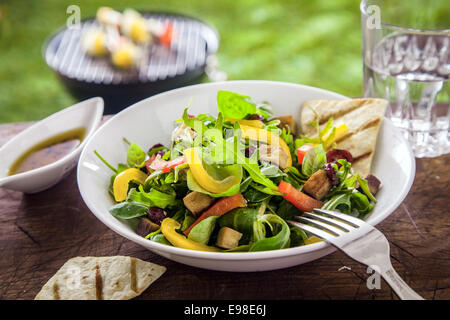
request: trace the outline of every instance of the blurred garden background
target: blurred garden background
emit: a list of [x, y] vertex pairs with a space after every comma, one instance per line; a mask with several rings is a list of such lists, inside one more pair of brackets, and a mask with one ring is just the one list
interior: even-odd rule
[[42, 47], [46, 39], [57, 29], [65, 25], [68, 17], [66, 10], [69, 5], [79, 5], [82, 19], [94, 15], [99, 6], [109, 6], [120, 11], [128, 7], [140, 10], [163, 10], [190, 15], [214, 25], [220, 35], [220, 46], [217, 54], [220, 69], [226, 72], [229, 80], [246, 79], [259, 79], [285, 81], [320, 87], [349, 96], [358, 96], [362, 94], [361, 37], [359, 0], [285, 0], [281, 1], [269, 0], [178, 0], [126, 1], [112, 0], [108, 1], [94, 0], [87, 1], [61, 0], [0, 0], [0, 123], [39, 120], [75, 102], [43, 60]]

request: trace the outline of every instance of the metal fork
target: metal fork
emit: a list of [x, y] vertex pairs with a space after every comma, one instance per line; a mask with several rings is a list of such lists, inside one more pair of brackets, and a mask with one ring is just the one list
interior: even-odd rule
[[353, 259], [372, 268], [379, 273], [396, 293], [400, 299], [411, 300], [422, 300], [424, 299], [411, 289], [402, 279], [393, 268], [390, 259], [390, 251], [389, 242], [383, 234], [371, 225], [357, 218], [345, 214], [327, 210], [318, 209], [314, 209], [312, 213], [305, 212], [302, 216], [297, 216], [294, 218], [300, 222], [290, 220], [289, 223], [302, 229], [326, 241], [341, 250]]

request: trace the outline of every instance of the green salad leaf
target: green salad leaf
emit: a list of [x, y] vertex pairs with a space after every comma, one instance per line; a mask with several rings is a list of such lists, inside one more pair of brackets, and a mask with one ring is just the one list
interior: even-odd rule
[[127, 199], [128, 201], [132, 201], [144, 204], [150, 207], [158, 207], [164, 209], [167, 207], [174, 206], [176, 203], [175, 199], [176, 197], [176, 193], [171, 186], [167, 184], [158, 188], [160, 188], [160, 190], [153, 188], [148, 192], [145, 192], [142, 185], [138, 186], [138, 190], [134, 188], [130, 190]]
[[375, 203], [377, 202], [376, 198], [372, 195], [368, 186], [368, 182], [367, 180], [362, 178], [359, 174], [355, 174], [357, 178], [357, 180], [360, 186], [364, 193], [369, 199]]
[[361, 215], [365, 215], [373, 209], [373, 204], [370, 203], [368, 198], [364, 194], [354, 191], [356, 192], [348, 192], [335, 195], [331, 199], [326, 202], [322, 208], [326, 210], [338, 210], [344, 213], [351, 214], [357, 212]]
[[256, 220], [259, 212], [258, 208], [250, 207], [243, 208], [237, 208], [221, 216], [218, 222], [220, 227], [224, 227], [225, 226], [234, 229], [243, 234], [242, 242], [246, 239], [248, 240], [252, 237], [253, 233], [253, 224]]
[[129, 146], [127, 154], [127, 164], [131, 167], [139, 168], [144, 166], [147, 154], [145, 152], [140, 146], [133, 142]]
[[251, 187], [246, 190], [243, 194], [244, 198], [249, 202], [252, 203], [256, 203], [261, 202], [270, 198], [272, 196], [271, 195], [264, 192], [260, 191], [253, 187], [256, 185], [252, 184]]
[[272, 190], [277, 191], [278, 187], [274, 184], [274, 182], [267, 177], [262, 173], [258, 164], [243, 164], [244, 169], [246, 170], [253, 180], [253, 181], [262, 185]]
[[[273, 114], [273, 107], [267, 102], [264, 102], [257, 104], [256, 109], [257, 107], [257, 114], [261, 115], [265, 119], [266, 119], [270, 118]], [[275, 120], [273, 121], [278, 121], [279, 124], [279, 120]]]
[[[286, 222], [282, 218], [277, 215], [273, 214], [264, 214], [255, 221], [253, 227], [254, 238], [254, 242], [249, 249], [249, 251], [258, 251], [273, 250], [285, 248], [289, 247], [290, 243], [290, 229]], [[267, 227], [268, 227], [272, 236], [267, 236]]]
[[309, 177], [314, 174], [317, 170], [321, 169], [327, 162], [326, 153], [322, 145], [323, 144], [319, 144], [305, 154], [302, 165], [302, 172], [305, 176]]
[[188, 238], [192, 240], [200, 243], [207, 244], [216, 225], [217, 220], [220, 216], [212, 216], [203, 220], [193, 227], [189, 233]]
[[219, 90], [217, 94], [217, 103], [219, 112], [221, 112], [224, 118], [240, 119], [244, 119], [248, 115], [255, 114], [257, 110], [256, 105], [252, 102], [250, 97], [237, 93], [223, 90]]
[[157, 232], [158, 233], [151, 234], [147, 239], [151, 240], [155, 242], [163, 244], [172, 246], [172, 245], [165, 237], [161, 232], [159, 228]]
[[147, 214], [148, 206], [142, 203], [140, 203], [132, 201], [126, 201], [117, 204], [110, 208], [109, 212], [115, 217], [122, 219], [130, 219], [143, 216]]
[[307, 234], [303, 230], [298, 227], [295, 226], [290, 228], [290, 245], [291, 247], [303, 245], [305, 240], [308, 238]]

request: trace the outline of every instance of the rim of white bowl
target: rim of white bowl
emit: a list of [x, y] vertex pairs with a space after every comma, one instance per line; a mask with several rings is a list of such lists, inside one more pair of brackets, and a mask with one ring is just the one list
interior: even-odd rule
[[[289, 256], [294, 256], [306, 253], [317, 252], [332, 247], [332, 246], [324, 241], [303, 246], [268, 251], [248, 252], [214, 252], [198, 251], [181, 248], [158, 243], [144, 238], [125, 228], [119, 228], [115, 225], [96, 212], [94, 205], [79, 187], [80, 193], [85, 203], [92, 213], [102, 222], [112, 230], [124, 237], [150, 250], [160, 251], [165, 253], [207, 260], [254, 260], [279, 258]], [[270, 84], [281, 86], [301, 87], [320, 92], [331, 93], [344, 99], [349, 99], [349, 98], [328, 90], [304, 85], [280, 81], [258, 80], [234, 80], [232, 81], [226, 81], [198, 84], [175, 89], [158, 94], [142, 100], [128, 107], [111, 118], [89, 138], [80, 156], [77, 169], [77, 182], [79, 186], [81, 168], [80, 164], [83, 160], [89, 143], [103, 130], [117, 119], [121, 115], [131, 112], [142, 104], [152, 100], [156, 99], [179, 92], [191, 90], [193, 88], [214, 86], [218, 86], [230, 83], [241, 84]], [[403, 144], [407, 145], [409, 159], [411, 163], [411, 169], [408, 182], [403, 186], [401, 195], [396, 201], [386, 208], [385, 212], [381, 214], [367, 222], [374, 226], [382, 221], [386, 218], [401, 204], [408, 193], [414, 180], [415, 172], [415, 159], [411, 149], [401, 134], [399, 132], [399, 136]], [[388, 122], [393, 130], [398, 130], [389, 119], [384, 118], [383, 121]]]

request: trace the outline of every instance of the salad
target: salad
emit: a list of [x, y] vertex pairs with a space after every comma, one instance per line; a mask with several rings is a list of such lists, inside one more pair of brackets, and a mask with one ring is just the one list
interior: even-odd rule
[[345, 134], [346, 125], [334, 126], [331, 118], [326, 124], [319, 127], [318, 122], [309, 124], [317, 127], [317, 135], [313, 138], [296, 134], [296, 121], [292, 116], [274, 117], [270, 103], [256, 103], [248, 96], [228, 91], [217, 91], [218, 116], [203, 114], [191, 115], [188, 106], [176, 121], [170, 145], [155, 144], [148, 149], [124, 138], [122, 142], [129, 146], [123, 162], [113, 167], [95, 150], [96, 155], [112, 170], [109, 192], [116, 203], [109, 210], [113, 216], [129, 224], [140, 235], [151, 241], [186, 249], [219, 252], [249, 252], [281, 249], [310, 244], [321, 240], [288, 223], [296, 216], [317, 208], [335, 210], [362, 218], [372, 210], [376, 202], [375, 193], [371, 183], [375, 177], [362, 177], [352, 169], [352, 156], [349, 151], [336, 149], [336, 141]]

